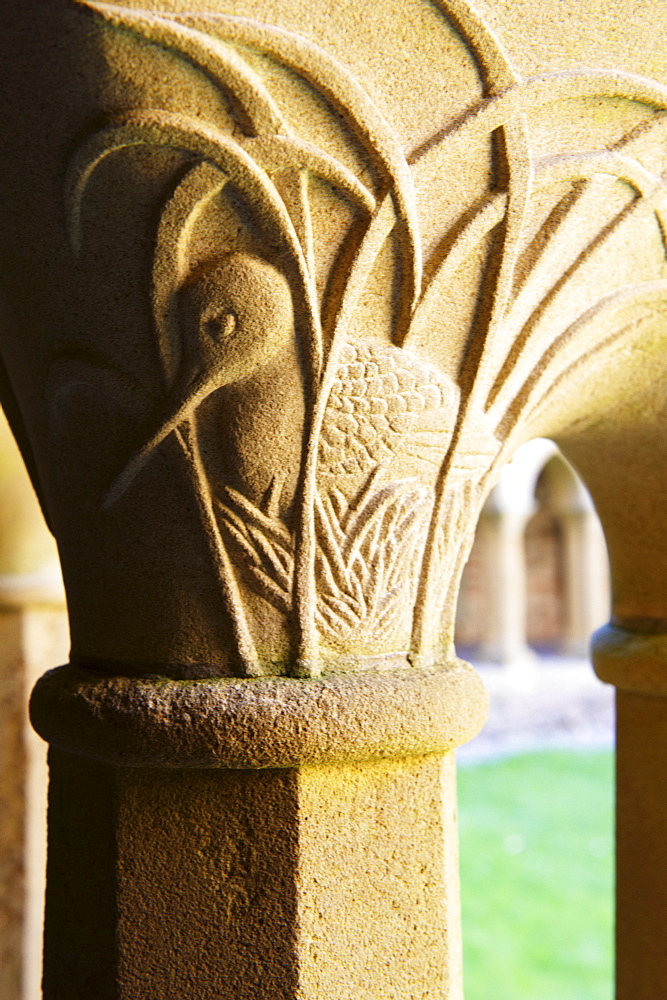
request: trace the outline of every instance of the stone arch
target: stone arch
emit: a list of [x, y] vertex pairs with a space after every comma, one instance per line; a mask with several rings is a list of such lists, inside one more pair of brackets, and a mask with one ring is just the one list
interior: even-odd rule
[[537, 438], [521, 446], [503, 469], [484, 506], [461, 593], [459, 640], [475, 647], [477, 658], [503, 664], [528, 664], [533, 658], [530, 642], [540, 631], [529, 624], [528, 593], [537, 589], [526, 577], [530, 572], [526, 551], [527, 533], [536, 518], [549, 519], [558, 538], [562, 593], [553, 598], [562, 604], [558, 634], [548, 635], [558, 651], [566, 655], [585, 656], [592, 633], [608, 616], [608, 577], [604, 540], [590, 495], [572, 467], [550, 439]]
[[[583, 657], [588, 655], [591, 636], [608, 618], [610, 598], [608, 560], [603, 532], [590, 494], [573, 468], [561, 454], [556, 452], [544, 466], [535, 487], [539, 510], [534, 518], [550, 519], [554, 538], [552, 557], [559, 565], [550, 567], [558, 592], [555, 597], [560, 606], [558, 628], [544, 638], [554, 640], [557, 651], [564, 655]], [[528, 638], [534, 642], [539, 630], [531, 624], [529, 611]], [[530, 521], [526, 539], [530, 575]], [[528, 594], [535, 591], [535, 580], [529, 581]]]

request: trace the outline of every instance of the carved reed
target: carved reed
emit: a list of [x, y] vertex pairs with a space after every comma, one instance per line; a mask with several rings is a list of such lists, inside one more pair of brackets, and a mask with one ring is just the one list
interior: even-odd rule
[[[451, 648], [456, 595], [478, 514], [496, 472], [518, 443], [535, 433], [553, 395], [599, 352], [617, 348], [647, 317], [665, 309], [664, 246], [638, 282], [606, 268], [603, 283], [590, 281], [591, 262], [617, 260], [630, 233], [654, 219], [662, 240], [667, 236], [665, 186], [650, 152], [667, 131], [667, 90], [649, 80], [623, 73], [573, 72], [520, 79], [482, 22], [459, 0], [439, 6], [465, 39], [484, 79], [485, 96], [406, 155], [399, 137], [349, 70], [312, 40], [284, 29], [227, 14], [163, 14], [93, 2], [79, 5], [109, 29], [169, 50], [216, 86], [229, 113], [230, 131], [206, 120], [157, 107], [126, 112], [91, 130], [72, 154], [65, 188], [72, 247], [81, 255], [93, 237], [85, 221], [92, 182], [101, 163], [135, 146], [180, 150], [189, 158], [161, 209], [153, 257], [152, 312], [163, 390], [155, 420], [99, 498], [99, 518], [120, 507], [168, 437], [178, 443], [235, 641], [234, 673], [247, 676], [276, 671], [260, 655], [247, 609], [249, 592], [277, 611], [292, 645], [291, 663], [281, 668], [308, 677], [325, 669], [356, 669], [379, 655], [406, 655], [413, 664], [432, 664]], [[612, 125], [619, 99], [635, 103], [639, 120], [604, 147], [536, 156], [527, 122], [558, 101], [577, 100], [605, 97]], [[485, 197], [462, 211], [424, 256], [422, 222], [423, 181], [493, 137], [495, 164]], [[301, 425], [296, 452], [276, 465], [270, 441], [240, 432], [224, 446], [233, 469], [223, 483], [211, 473], [210, 445], [221, 389], [227, 426], [238, 426], [256, 404], [280, 425], [281, 401], [289, 394]], [[268, 65], [289, 74], [324, 107], [330, 130], [354, 146], [356, 159], [300, 135], [298, 115], [282, 91], [273, 93]], [[438, 340], [428, 340], [435, 315], [474, 255], [482, 259], [472, 319]], [[318, 243], [316, 200], [322, 183], [345, 205], [335, 222], [338, 250], [325, 259]], [[383, 294], [394, 303], [389, 331], [365, 326], [364, 295], [379, 272]], [[199, 226], [218, 217], [237, 220], [205, 255], [193, 251]], [[68, 361], [56, 362], [58, 395], [68, 393]], [[609, 184], [616, 184], [617, 211], [607, 212]], [[577, 222], [600, 213], [596, 232]], [[244, 226], [261, 237], [239, 236]]]

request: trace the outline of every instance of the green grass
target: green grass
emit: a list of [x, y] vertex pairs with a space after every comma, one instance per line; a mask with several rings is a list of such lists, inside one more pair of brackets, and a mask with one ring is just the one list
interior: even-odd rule
[[611, 1000], [613, 993], [613, 753], [543, 751], [460, 768], [459, 775], [459, 803], [466, 1000]]

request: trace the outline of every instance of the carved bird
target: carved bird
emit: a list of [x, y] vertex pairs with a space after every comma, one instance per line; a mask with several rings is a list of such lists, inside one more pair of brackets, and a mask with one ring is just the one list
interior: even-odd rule
[[441, 463], [456, 417], [458, 402], [458, 389], [448, 377], [412, 352], [384, 343], [354, 340], [344, 344], [325, 413], [319, 447], [319, 474], [334, 479], [356, 474], [364, 474], [400, 455], [433, 465]]
[[125, 492], [161, 443], [186, 420], [211, 393], [224, 386], [243, 381], [265, 368], [294, 338], [294, 327], [291, 292], [286, 278], [270, 264], [248, 253], [233, 252], [209, 265], [190, 279], [181, 293], [181, 312], [183, 331], [180, 372], [152, 432], [132, 457], [108, 490], [103, 505], [106, 509]]

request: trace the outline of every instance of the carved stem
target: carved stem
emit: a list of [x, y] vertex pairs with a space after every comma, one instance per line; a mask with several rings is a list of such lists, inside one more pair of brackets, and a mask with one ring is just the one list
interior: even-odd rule
[[237, 665], [244, 676], [258, 676], [262, 674], [256, 650], [245, 615], [233, 568], [213, 510], [210, 492], [199, 446], [195, 417], [194, 413], [186, 419], [175, 432], [187, 461], [195, 497], [214, 566], [217, 572], [222, 598], [231, 624], [235, 639]]
[[113, 482], [104, 499], [101, 509], [106, 510], [116, 502], [127, 490], [162, 442], [173, 432], [186, 423], [196, 411], [198, 406], [214, 389], [219, 387], [217, 380], [207, 376], [198, 379], [193, 388], [189, 390], [184, 400], [176, 405], [167, 418], [160, 422], [157, 429], [131, 458]]
[[302, 676], [315, 676], [319, 674], [317, 632], [315, 622], [317, 595], [315, 575], [315, 501], [317, 493], [317, 466], [319, 439], [331, 388], [337, 372], [341, 348], [348, 330], [356, 304], [379, 253], [397, 221], [391, 196], [386, 196], [372, 218], [354, 257], [341, 301], [334, 322], [330, 348], [310, 427], [307, 432], [304, 462], [301, 515], [295, 560], [295, 585], [294, 602], [298, 630], [297, 673]]

